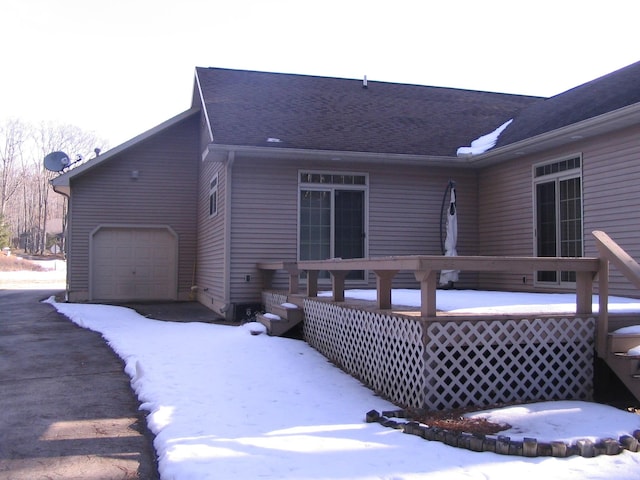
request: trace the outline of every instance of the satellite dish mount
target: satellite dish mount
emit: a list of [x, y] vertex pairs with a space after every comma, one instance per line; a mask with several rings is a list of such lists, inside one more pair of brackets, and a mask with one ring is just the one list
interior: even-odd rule
[[50, 153], [44, 157], [44, 165], [46, 169], [52, 171], [56, 172], [60, 172], [74, 163], [81, 161], [83, 159], [82, 155], [77, 155], [76, 161], [72, 162], [67, 154], [61, 151], [55, 151]]

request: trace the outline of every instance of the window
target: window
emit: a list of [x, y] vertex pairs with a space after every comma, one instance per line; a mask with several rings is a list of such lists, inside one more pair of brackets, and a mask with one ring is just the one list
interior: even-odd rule
[[218, 206], [218, 175], [216, 174], [213, 178], [210, 183], [209, 200], [209, 216], [214, 216], [217, 214]]
[[[302, 172], [299, 177], [299, 260], [322, 260], [330, 258], [363, 258], [365, 254], [365, 224], [367, 176], [362, 174]], [[347, 279], [364, 279], [364, 272], [350, 272]], [[328, 272], [321, 272], [320, 278], [328, 278]]]
[[[567, 159], [534, 167], [535, 223], [535, 250], [537, 256], [581, 257], [583, 253], [581, 162], [580, 155]], [[561, 285], [575, 282], [575, 272], [537, 271], [535, 281], [547, 285]]]

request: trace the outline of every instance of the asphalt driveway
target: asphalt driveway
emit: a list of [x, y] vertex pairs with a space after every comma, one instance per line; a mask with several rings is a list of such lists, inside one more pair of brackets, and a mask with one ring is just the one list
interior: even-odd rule
[[123, 364], [97, 333], [78, 327], [51, 306], [40, 301], [57, 292], [49, 290], [8, 290], [0, 290], [0, 480], [45, 479], [158, 479], [152, 435], [148, 432], [143, 412], [138, 411], [139, 404], [130, 387], [128, 377], [123, 370]]

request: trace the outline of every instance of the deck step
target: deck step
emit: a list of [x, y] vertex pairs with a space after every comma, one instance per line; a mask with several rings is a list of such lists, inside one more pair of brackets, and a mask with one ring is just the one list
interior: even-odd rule
[[275, 305], [271, 307], [271, 312], [260, 314], [256, 317], [257, 321], [266, 326], [268, 335], [273, 336], [281, 336], [303, 321], [304, 317], [304, 310], [295, 305], [286, 303], [281, 305]]
[[609, 347], [609, 352], [625, 352], [639, 345], [640, 345], [640, 334], [632, 333], [609, 333], [608, 337]]
[[631, 355], [626, 352], [613, 352], [613, 355], [619, 358], [623, 358], [631, 360], [640, 360], [640, 355]]

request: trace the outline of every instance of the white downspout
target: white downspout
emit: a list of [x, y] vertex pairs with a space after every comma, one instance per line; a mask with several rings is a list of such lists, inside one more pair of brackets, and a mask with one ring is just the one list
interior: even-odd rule
[[225, 198], [224, 241], [224, 276], [223, 288], [224, 294], [224, 304], [228, 307], [224, 317], [229, 320], [233, 314], [233, 309], [231, 309], [231, 303], [230, 299], [231, 295], [231, 218], [232, 178], [233, 166], [235, 158], [235, 152], [229, 150], [226, 165]]

